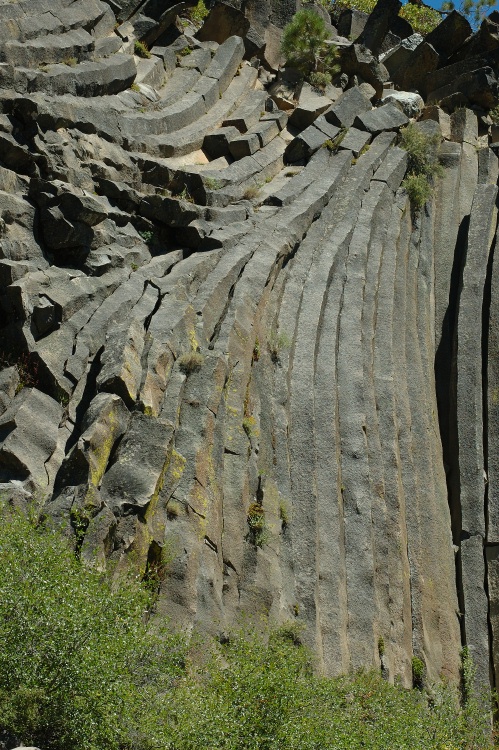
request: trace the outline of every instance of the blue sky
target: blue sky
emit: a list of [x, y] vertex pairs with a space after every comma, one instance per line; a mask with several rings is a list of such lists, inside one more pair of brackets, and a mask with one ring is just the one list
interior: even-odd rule
[[[441, 6], [442, 2], [438, 0], [424, 0], [424, 2], [432, 7], [439, 9]], [[493, 9], [499, 9], [499, 2], [498, 2], [494, 5]], [[459, 8], [459, 0], [454, 0], [455, 3], [457, 8]], [[401, 1], [405, 3], [405, 0]]]

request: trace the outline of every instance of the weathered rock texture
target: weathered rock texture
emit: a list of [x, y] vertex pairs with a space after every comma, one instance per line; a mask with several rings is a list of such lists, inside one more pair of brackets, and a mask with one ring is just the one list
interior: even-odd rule
[[[360, 38], [373, 49], [343, 41], [343, 77], [323, 95], [307, 86], [267, 88], [274, 77], [244, 59], [257, 54], [264, 63], [273, 24], [281, 28], [296, 9], [289, 2], [235, 6], [220, 29], [213, 19], [224, 17], [217, 4], [203, 29], [175, 20], [187, 5], [121, 0], [24, 0], [0, 4], [0, 281], [2, 370], [0, 374], [0, 485], [3, 498], [40, 503], [44, 517], [69, 535], [85, 563], [118, 573], [131, 566], [143, 577], [159, 575], [163, 547], [173, 559], [161, 584], [156, 615], [216, 634], [231, 628], [242, 612], [279, 621], [298, 619], [326, 674], [377, 664], [390, 679], [412, 684], [411, 659], [423, 659], [429, 678], [459, 679], [461, 645], [470, 646], [480, 685], [494, 684], [499, 666], [499, 281], [496, 258], [498, 163], [489, 143], [487, 109], [498, 101], [495, 69], [499, 32], [489, 19], [475, 35], [455, 13], [424, 41], [399, 24], [406, 38], [379, 61], [398, 3], [388, 3], [389, 18], [378, 8]], [[415, 214], [403, 186], [408, 154], [398, 146], [399, 130], [424, 106], [421, 97], [442, 103], [424, 107], [419, 128], [440, 135], [443, 173], [427, 206]], [[150, 59], [133, 56], [141, 39], [154, 45]], [[390, 96], [394, 84], [413, 93]]]

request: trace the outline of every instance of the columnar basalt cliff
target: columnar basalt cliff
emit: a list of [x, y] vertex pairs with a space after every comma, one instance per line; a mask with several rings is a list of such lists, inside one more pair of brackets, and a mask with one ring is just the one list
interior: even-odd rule
[[[215, 635], [230, 629], [243, 613], [276, 621], [299, 620], [325, 674], [378, 665], [389, 679], [411, 686], [413, 657], [423, 661], [429, 679], [459, 680], [461, 647], [469, 646], [481, 685], [495, 685], [499, 661], [499, 275], [495, 250], [497, 226], [498, 131], [493, 110], [498, 100], [499, 18], [493, 13], [476, 32], [454, 11], [425, 40], [397, 19], [398, 3], [382, 1], [353, 42], [329, 30], [340, 51], [341, 75], [321, 92], [279, 68], [279, 34], [297, 8], [292, 1], [214, 4], [203, 24], [190, 22], [189, 3], [164, 0], [2, 0], [0, 7], [0, 277], [1, 287], [0, 494], [20, 507], [35, 502], [44, 518], [66, 533], [85, 562], [117, 576], [126, 569], [162, 578], [156, 615]], [[430, 200], [418, 210], [402, 185], [409, 163], [399, 132], [411, 122], [437, 149], [442, 168]], [[173, 559], [161, 577], [163, 549]]]

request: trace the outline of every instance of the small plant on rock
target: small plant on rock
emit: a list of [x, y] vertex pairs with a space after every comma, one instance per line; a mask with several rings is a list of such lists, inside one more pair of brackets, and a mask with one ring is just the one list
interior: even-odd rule
[[329, 77], [340, 71], [337, 62], [338, 52], [336, 47], [328, 42], [329, 33], [323, 19], [311, 9], [302, 9], [296, 13], [290, 23], [284, 28], [281, 46], [281, 50], [288, 63], [297, 68], [304, 77], [312, 82], [311, 75], [317, 81], [317, 74], [321, 74], [320, 81], [325, 82], [324, 76]]
[[219, 190], [223, 187], [223, 183], [222, 181], [215, 178], [205, 177], [204, 180], [204, 184], [207, 189], [212, 190]]
[[75, 57], [69, 57], [63, 60], [63, 64], [64, 64], [70, 67], [74, 67], [76, 66], [78, 61], [77, 60]]
[[424, 686], [425, 668], [424, 662], [418, 657], [413, 657], [411, 660], [412, 673], [413, 681], [413, 686], [418, 689], [422, 690]]
[[414, 209], [418, 210], [422, 208], [432, 195], [434, 179], [443, 171], [438, 159], [438, 148], [440, 141], [439, 135], [429, 135], [411, 123], [401, 131], [401, 146], [408, 152], [408, 163], [407, 176], [402, 184], [409, 196]]
[[190, 18], [194, 23], [201, 24], [207, 16], [209, 12], [203, 0], [199, 0], [196, 6], [189, 11]]
[[268, 345], [272, 361], [275, 363], [279, 363], [281, 353], [291, 347], [291, 340], [285, 332], [277, 333], [276, 331], [272, 331], [268, 340]]
[[140, 41], [136, 40], [134, 44], [134, 53], [139, 57], [147, 59], [151, 58], [151, 54], [146, 44]]
[[178, 362], [180, 370], [186, 375], [188, 375], [201, 369], [204, 362], [204, 358], [200, 351], [191, 351], [182, 355], [178, 358]]
[[249, 533], [248, 538], [256, 547], [263, 547], [267, 540], [268, 536], [268, 530], [266, 522], [264, 507], [259, 502], [253, 502], [249, 507], [247, 515], [247, 521], [249, 528]]

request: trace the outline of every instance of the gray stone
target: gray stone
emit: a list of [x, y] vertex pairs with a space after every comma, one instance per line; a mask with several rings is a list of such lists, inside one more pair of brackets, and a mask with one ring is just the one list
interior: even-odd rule
[[381, 98], [384, 83], [389, 80], [389, 74], [383, 63], [380, 63], [367, 48], [357, 44], [353, 44], [341, 52], [341, 61], [342, 71], [350, 76], [357, 75], [375, 88], [377, 98]]
[[345, 136], [341, 141], [338, 148], [352, 151], [354, 157], [358, 157], [363, 148], [370, 140], [370, 135], [364, 131], [353, 128], [349, 128]]
[[289, 121], [290, 125], [302, 130], [311, 125], [318, 116], [328, 109], [332, 102], [327, 97], [318, 95], [309, 84], [304, 84], [300, 96], [299, 101], [297, 106], [291, 115]]
[[285, 155], [286, 161], [289, 163], [297, 162], [303, 159], [307, 159], [325, 143], [328, 137], [324, 132], [315, 127], [315, 125], [310, 125], [291, 141], [286, 148]]
[[466, 142], [476, 146], [478, 139], [478, 121], [475, 113], [468, 109], [459, 109], [451, 114], [450, 118], [451, 128], [451, 140], [458, 142]]
[[244, 135], [237, 137], [230, 141], [229, 146], [230, 153], [236, 160], [252, 154], [260, 149], [260, 141], [257, 134], [249, 132]]
[[407, 64], [411, 54], [423, 41], [423, 37], [419, 34], [415, 33], [403, 40], [396, 46], [381, 57], [382, 62], [385, 66], [392, 77], [396, 74], [396, 72]]
[[226, 128], [231, 126], [236, 128], [242, 133], [244, 133], [257, 123], [261, 115], [265, 108], [265, 104], [266, 94], [261, 91], [254, 91], [249, 94], [238, 108], [228, 117], [224, 119], [222, 126]]
[[[39, 486], [44, 487], [48, 483], [45, 465], [57, 446], [57, 434], [62, 415], [62, 407], [51, 397], [35, 388], [25, 387], [16, 396], [9, 407], [0, 418], [0, 477], [3, 482], [15, 479], [23, 480], [29, 477]], [[31, 366], [35, 366], [33, 359]]]
[[414, 118], [419, 116], [424, 106], [424, 101], [420, 95], [412, 92], [400, 91], [391, 91], [384, 94], [382, 98], [383, 103], [389, 104], [393, 104], [399, 108], [407, 117]]
[[427, 42], [423, 41], [410, 55], [405, 65], [395, 71], [393, 75], [393, 79], [403, 90], [417, 90], [425, 93], [426, 89], [425, 86], [428, 74], [437, 69], [440, 59], [438, 54], [434, 48]]
[[460, 47], [465, 42], [472, 32], [471, 26], [466, 18], [455, 10], [445, 16], [440, 24], [426, 36], [426, 42], [433, 46], [439, 55], [443, 57], [448, 57]]
[[240, 132], [235, 126], [224, 126], [211, 133], [205, 135], [203, 142], [203, 149], [212, 159], [216, 159], [220, 157], [225, 157], [229, 155], [230, 151], [229, 147], [231, 140], [238, 137]]
[[327, 121], [333, 125], [346, 128], [350, 127], [353, 123], [356, 117], [363, 112], [369, 112], [372, 108], [371, 102], [355, 87], [345, 92], [331, 108], [325, 112], [324, 116]]
[[[458, 94], [461, 96], [459, 103], [466, 103], [476, 104], [486, 109], [492, 108], [495, 104], [497, 100], [499, 92], [499, 85], [496, 77], [491, 67], [484, 67], [461, 75], [455, 80], [447, 85], [431, 91], [429, 95], [429, 101], [440, 101], [443, 107], [443, 100]], [[457, 100], [454, 106], [458, 106]]]
[[354, 121], [354, 126], [366, 130], [371, 133], [375, 134], [384, 131], [390, 131], [397, 130], [401, 127], [408, 124], [408, 117], [396, 106], [392, 104], [386, 104], [369, 112], [364, 113], [356, 117]]
[[380, 51], [384, 40], [389, 30], [392, 20], [396, 18], [402, 5], [400, 0], [379, 0], [368, 18], [364, 28], [356, 42], [366, 47], [376, 54]]
[[128, 429], [121, 441], [113, 464], [104, 475], [101, 491], [103, 499], [111, 509], [123, 509], [138, 507], [145, 507], [156, 497], [161, 488], [165, 470], [167, 466], [168, 454], [173, 433], [173, 425], [158, 418], [149, 417], [138, 412], [133, 412]]

